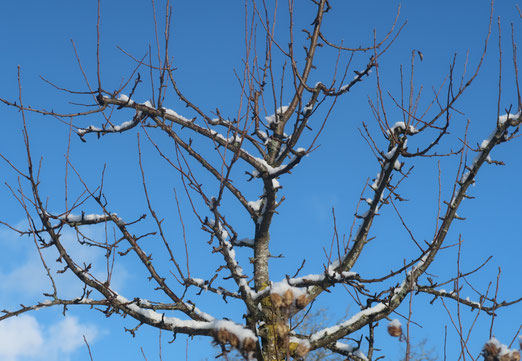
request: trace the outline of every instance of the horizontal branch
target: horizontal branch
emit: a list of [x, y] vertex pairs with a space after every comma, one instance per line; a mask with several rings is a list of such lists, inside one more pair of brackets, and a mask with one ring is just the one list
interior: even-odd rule
[[512, 305], [516, 303], [522, 302], [522, 297], [511, 301], [503, 301], [498, 304], [495, 300], [493, 306], [485, 306], [484, 303], [487, 300], [481, 298], [480, 302], [470, 300], [469, 297], [464, 298], [460, 297], [458, 293], [454, 291], [450, 292], [443, 290], [438, 290], [434, 289], [430, 286], [418, 286], [415, 292], [420, 292], [430, 294], [439, 297], [450, 298], [461, 304], [471, 307], [471, 309], [479, 309], [485, 312], [490, 315], [494, 315], [496, 310], [500, 308]]
[[239, 157], [251, 165], [259, 171], [265, 170], [261, 163], [256, 161], [254, 157], [240, 147], [238, 143], [233, 139], [226, 138], [214, 130], [197, 125], [194, 121], [195, 119], [190, 120], [180, 115], [174, 111], [166, 108], [156, 109], [149, 101], [141, 104], [128, 99], [121, 98], [121, 94], [119, 99], [108, 97], [103, 97], [103, 104], [110, 104], [125, 108], [132, 108], [137, 110], [156, 120], [156, 124], [161, 119], [165, 119], [180, 125], [206, 137], [214, 141], [220, 145], [226, 147], [239, 155]]

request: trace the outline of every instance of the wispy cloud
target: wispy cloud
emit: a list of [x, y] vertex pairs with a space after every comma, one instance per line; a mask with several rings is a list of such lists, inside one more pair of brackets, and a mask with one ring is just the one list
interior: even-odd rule
[[[16, 306], [21, 303], [28, 304], [44, 300], [43, 293], [52, 293], [51, 283], [45, 272], [39, 255], [32, 240], [27, 237], [20, 238], [13, 232], [8, 232], [4, 229], [0, 234], [0, 245], [4, 250], [4, 244], [9, 250], [3, 255], [13, 255], [13, 257], [0, 257], [0, 304], [3, 308]], [[91, 272], [95, 277], [103, 281], [107, 276], [106, 260], [104, 250], [94, 247], [83, 246], [78, 243], [75, 232], [69, 229], [63, 229], [61, 238], [62, 242], [74, 260], [80, 265], [87, 264], [92, 264]], [[53, 247], [41, 250], [58, 288], [58, 297], [66, 299], [82, 296], [83, 285], [70, 270], [64, 273], [57, 273], [65, 264], [55, 262], [59, 255], [55, 249]], [[117, 264], [115, 273], [111, 279], [111, 284], [116, 290], [121, 290], [128, 276], [128, 272], [122, 264]], [[103, 240], [105, 236], [103, 227], [92, 227], [82, 231], [89, 237], [98, 241]]]
[[[68, 314], [64, 317], [49, 320], [49, 312], [54, 312], [47, 309], [6, 319], [0, 322], [0, 361], [34, 361], [38, 360], [55, 361], [66, 361], [74, 358], [75, 352], [85, 346], [83, 336], [85, 335], [90, 345], [100, 334], [100, 329], [94, 324], [82, 323], [75, 317]], [[28, 306], [49, 298], [42, 294], [52, 292], [51, 282], [47, 276], [33, 241], [28, 237], [19, 237], [16, 233], [0, 228], [0, 247], [5, 251], [0, 257], [0, 309], [16, 310], [21, 303]], [[61, 239], [70, 254], [78, 264], [93, 264], [91, 271], [99, 280], [106, 280], [106, 264], [105, 251], [99, 248], [79, 245], [74, 230], [63, 230]], [[69, 299], [81, 296], [83, 292], [83, 285], [70, 270], [62, 274], [56, 272], [64, 267], [64, 263], [57, 263], [58, 252], [52, 247], [41, 250], [55, 280], [60, 298]], [[118, 290], [122, 289], [129, 274], [122, 264], [117, 264], [111, 283]], [[93, 227], [89, 229], [81, 229], [89, 237], [102, 242], [105, 238], [105, 230], [101, 227]], [[23, 224], [17, 228], [24, 229]], [[94, 292], [91, 297], [96, 297]]]
[[30, 315], [23, 315], [18, 317], [7, 319], [0, 323], [0, 359], [7, 361], [25, 361], [42, 360], [53, 361], [57, 360], [64, 361], [69, 360], [75, 351], [82, 347], [86, 347], [84, 343], [83, 336], [85, 336], [88, 342], [92, 342], [99, 334], [97, 327], [93, 325], [80, 323], [76, 317], [70, 316], [66, 316], [61, 320], [55, 323], [48, 325], [43, 325], [34, 317]]

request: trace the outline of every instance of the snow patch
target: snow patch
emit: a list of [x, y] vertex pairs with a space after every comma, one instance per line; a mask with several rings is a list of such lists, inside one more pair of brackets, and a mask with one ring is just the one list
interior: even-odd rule
[[119, 95], [117, 99], [123, 101], [127, 102], [130, 105], [134, 104], [134, 101], [132, 100], [126, 95], [122, 93], [120, 94]]
[[260, 211], [263, 204], [264, 199], [260, 199], [256, 201], [249, 201], [248, 203], [249, 207], [251, 207], [255, 212], [259, 212]]
[[402, 326], [401, 322], [397, 319], [393, 319], [389, 324], [388, 326], [391, 327], [400, 327]]
[[398, 121], [400, 122], [396, 122], [393, 127], [392, 126], [388, 132], [387, 130], [387, 134], [389, 135], [393, 133], [398, 129], [402, 130], [402, 133], [406, 132], [408, 134], [415, 134], [419, 132], [416, 128], [410, 125], [407, 126], [405, 122], [403, 121]]
[[168, 115], [173, 116], [185, 122], [189, 122], [191, 121], [187, 118], [181, 115], [174, 111], [174, 110], [163, 107], [160, 109], [162, 110]]
[[519, 113], [513, 114], [506, 114], [499, 116], [498, 121], [499, 125], [504, 125], [506, 121], [511, 120], [515, 120], [521, 117], [522, 115], [522, 111], [517, 112]]
[[276, 114], [273, 114], [265, 117], [265, 119], [269, 125], [270, 127], [273, 122], [276, 126], [278, 124], [281, 116], [285, 113], [288, 108], [288, 106], [281, 106], [281, 107], [277, 109]]

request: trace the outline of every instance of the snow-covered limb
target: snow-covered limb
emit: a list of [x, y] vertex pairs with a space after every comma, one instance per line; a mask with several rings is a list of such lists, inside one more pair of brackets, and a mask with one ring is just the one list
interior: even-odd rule
[[[456, 194], [453, 201], [449, 204], [441, 225], [436, 236], [430, 246], [427, 252], [415, 266], [410, 270], [402, 283], [390, 292], [391, 298], [386, 304], [380, 303], [374, 306], [361, 311], [348, 320], [336, 326], [318, 331], [311, 338], [312, 349], [324, 346], [360, 328], [369, 323], [381, 319], [398, 307], [406, 295], [411, 291], [412, 287], [417, 289], [417, 280], [425, 271], [433, 260], [444, 240], [451, 224], [456, 215], [456, 211], [461, 201], [464, 197], [467, 189], [491, 150], [495, 145], [506, 140], [509, 137], [507, 131], [509, 126], [518, 126], [522, 121], [522, 116], [518, 115], [516, 119], [509, 118], [509, 122], [499, 123], [496, 130], [486, 146], [481, 150], [478, 158], [474, 161], [472, 166], [469, 171], [470, 177], [464, 177]], [[389, 159], [385, 157], [389, 163], [397, 156], [398, 152], [394, 152], [393, 158]], [[391, 167], [384, 165], [383, 168], [391, 173]], [[339, 267], [346, 262], [344, 260], [334, 265]], [[462, 300], [464, 304], [467, 302], [472, 306], [478, 307], [467, 300]], [[374, 206], [375, 200], [375, 196], [370, 205]], [[379, 182], [379, 189], [383, 188], [383, 184]], [[351, 251], [357, 246], [357, 240]], [[347, 257], [351, 257], [349, 253]]]
[[99, 215], [97, 214], [85, 214], [83, 211], [81, 215], [66, 214], [58, 218], [64, 222], [72, 226], [87, 225], [107, 222], [114, 221], [118, 224], [124, 224], [123, 220], [118, 217], [116, 213]]
[[403, 121], [398, 121], [400, 122], [396, 122], [387, 132], [388, 137], [389, 136], [393, 134], [404, 134], [411, 135], [415, 134], [419, 132], [416, 128], [410, 125], [408, 125]]
[[209, 291], [221, 296], [226, 299], [226, 297], [241, 299], [241, 295], [237, 293], [228, 291], [222, 287], [215, 287], [211, 286], [211, 282], [205, 280], [193, 278], [186, 278], [183, 283], [187, 286], [195, 286], [199, 288], [203, 291]]
[[248, 204], [252, 209], [254, 212], [258, 213], [262, 210], [264, 202], [264, 198], [263, 197], [255, 201], [249, 201]]
[[522, 111], [520, 111], [516, 114], [506, 114], [499, 117], [496, 128], [490, 135], [488, 138], [482, 141], [479, 147], [478, 153], [467, 170], [462, 176], [460, 181], [461, 185], [472, 182], [482, 164], [485, 162], [491, 161], [490, 153], [495, 146], [509, 139], [513, 134], [509, 135], [509, 130], [512, 126], [516, 129], [514, 131], [515, 133], [522, 122]]
[[313, 108], [313, 104], [309, 104], [305, 106], [304, 106], [301, 112], [303, 116], [307, 116], [312, 112]]
[[229, 238], [229, 234], [228, 232], [219, 221], [217, 222], [213, 219], [209, 219], [211, 220], [208, 220], [209, 225], [213, 230], [213, 232], [217, 238], [221, 241], [225, 241]]
[[56, 306], [68, 306], [79, 305], [102, 306], [106, 306], [110, 303], [106, 300], [93, 300], [91, 299], [78, 297], [74, 299], [69, 300], [59, 299], [47, 299], [30, 306], [20, 305], [20, 308], [12, 311], [5, 309], [1, 310], [0, 321], [11, 317], [15, 317], [20, 315], [26, 312], [38, 310], [44, 308]]
[[193, 121], [181, 115], [174, 111], [174, 110], [163, 107], [160, 109], [165, 112], [165, 114], [172, 116], [181, 120], [182, 121], [186, 122], [190, 122]]
[[333, 344], [326, 347], [336, 353], [349, 357], [350, 360], [359, 361], [367, 361], [368, 359], [366, 355], [358, 348], [354, 346], [337, 341]]
[[238, 343], [233, 347], [243, 348], [248, 345], [257, 343], [257, 335], [249, 329], [230, 320], [221, 320], [211, 319], [207, 321], [184, 320], [177, 318], [168, 316], [164, 313], [159, 313], [152, 309], [140, 307], [136, 301], [130, 301], [121, 295], [115, 294], [113, 299], [111, 300], [113, 307], [119, 309], [140, 321], [170, 331], [192, 335], [204, 335], [219, 338], [218, 332], [226, 332], [236, 337]]
[[[70, 299], [49, 298], [30, 306], [21, 305], [22, 307], [16, 310], [10, 311], [5, 309], [1, 311], [4, 314], [0, 316], [0, 321], [7, 318], [17, 316], [26, 312], [54, 306], [87, 306], [110, 306], [111, 302], [107, 299], [100, 299], [96, 300], [85, 297], [76, 297], [78, 298]], [[157, 313], [158, 310], [167, 311], [180, 311], [182, 308], [187, 307], [191, 309], [193, 313], [199, 315], [201, 319], [208, 322], [215, 321], [214, 317], [200, 310], [194, 305], [190, 303], [183, 302], [184, 307], [174, 303], [164, 303], [152, 302], [143, 299], [135, 298], [132, 302], [140, 308], [147, 310], [151, 310]]]
[[238, 153], [239, 157], [260, 171], [265, 170], [259, 167], [259, 163], [255, 161], [254, 157], [238, 145], [235, 141], [238, 139], [234, 137], [230, 143], [230, 139], [226, 138], [213, 130], [196, 124], [194, 120], [190, 120], [180, 115], [174, 111], [166, 108], [156, 109], [149, 101], [142, 104], [134, 102], [128, 103], [124, 100], [112, 97], [103, 97], [103, 103], [115, 105], [123, 107], [132, 108], [136, 109], [140, 115], [149, 117], [154, 120], [159, 127], [168, 134], [172, 136], [175, 133], [173, 129], [165, 124], [164, 119], [178, 124], [186, 128], [188, 128], [204, 136], [211, 139], [221, 146], [225, 146], [233, 151]]
[[[268, 203], [267, 200], [267, 196], [266, 196], [268, 192], [265, 186], [264, 192], [257, 201], [252, 201], [248, 202], [248, 205], [252, 211], [252, 218], [259, 226], [263, 220], [263, 216], [266, 212]], [[243, 244], [243, 246], [254, 247], [255, 243], [254, 239], [248, 244]], [[276, 179], [275, 182], [273, 180], [271, 183], [274, 188], [274, 192], [277, 189], [276, 186], [278, 183]]]
[[[66, 264], [64, 271], [70, 269], [85, 286], [96, 290], [102, 294], [106, 299], [112, 302], [115, 294], [107, 282], [102, 282], [95, 278], [88, 271], [91, 265], [81, 267], [77, 264], [63, 244], [60, 238], [60, 230], [52, 226], [51, 219], [43, 207], [43, 203], [38, 192], [38, 188], [34, 187], [34, 194], [38, 208], [39, 218], [51, 239], [52, 243], [56, 248], [59, 254], [59, 260]], [[180, 311], [195, 320], [199, 321], [203, 320], [202, 316], [197, 314], [192, 308], [187, 306], [172, 290], [167, 284], [165, 278], [160, 276], [153, 265], [150, 261], [151, 257], [145, 253], [138, 243], [136, 237], [128, 232], [127, 225], [123, 222], [117, 222], [114, 215], [113, 220], [116, 226], [122, 234], [122, 239], [125, 239], [139, 258], [141, 262], [146, 268], [150, 275], [150, 279], [154, 279], [160, 289], [178, 306]], [[93, 197], [106, 214], [110, 214], [102, 202], [100, 198]]]
[[431, 294], [435, 296], [441, 297], [450, 298], [462, 304], [469, 306], [473, 309], [477, 308], [482, 310], [490, 314], [494, 311], [488, 307], [485, 307], [483, 304], [484, 301], [480, 302], [472, 301], [468, 297], [464, 298], [461, 297], [454, 291], [449, 292], [443, 289], [437, 290], [429, 286], [418, 286], [416, 290], [420, 292]]
[[132, 120], [124, 122], [119, 125], [113, 125], [105, 126], [101, 128], [91, 125], [86, 128], [79, 128], [77, 131], [78, 134], [83, 141], [85, 141], [83, 137], [86, 134], [91, 133], [95, 133], [103, 135], [108, 133], [112, 133], [123, 132], [131, 129], [138, 125], [142, 121], [146, 118], [146, 115], [140, 111], [137, 111], [135, 115]]
[[162, 311], [179, 311], [183, 309], [190, 309], [192, 314], [197, 316], [198, 320], [210, 322], [215, 320], [215, 318], [207, 313], [203, 312], [193, 304], [194, 303], [181, 301], [178, 303], [167, 303], [155, 302], [144, 299], [136, 298], [131, 301], [141, 308], [145, 309], [149, 309], [155, 311], [161, 310]]
[[370, 322], [377, 321], [385, 316], [386, 313], [389, 308], [383, 303], [378, 303], [377, 305], [370, 307], [359, 312], [346, 321], [332, 327], [322, 329], [311, 335], [310, 340], [312, 350], [337, 342], [337, 340], [354, 331], [362, 327]]
[[255, 158], [255, 159], [258, 164], [259, 168], [263, 169], [261, 170], [271, 175], [275, 174], [278, 172], [286, 168], [287, 165], [282, 165], [277, 167], [273, 167], [268, 164], [268, 162], [261, 158]]
[[254, 158], [257, 163], [257, 170], [268, 174], [272, 178], [276, 178], [283, 174], [287, 173], [295, 167], [301, 161], [302, 157], [306, 155], [306, 151], [304, 148], [300, 148], [296, 155], [286, 164], [281, 165], [277, 167], [273, 167], [268, 164], [264, 159], [258, 158]]
[[254, 293], [248, 284], [246, 275], [244, 275], [242, 267], [237, 262], [232, 243], [228, 240], [229, 236], [228, 232], [222, 226], [221, 222], [213, 220], [208, 220], [208, 224], [212, 229], [214, 234], [218, 240], [220, 245], [217, 250], [223, 255], [228, 269], [231, 273], [232, 277], [238, 286], [242, 297], [250, 313], [256, 313], [257, 309], [253, 300]]
[[324, 273], [320, 274], [310, 274], [305, 276], [294, 278], [288, 278], [288, 283], [292, 286], [299, 287], [316, 286], [329, 286], [336, 283], [343, 283], [358, 279], [358, 274], [355, 272], [337, 272], [333, 269], [329, 267]]
[[209, 314], [200, 310], [200, 309], [195, 306], [195, 304], [187, 302], [184, 302], [185, 306], [190, 309], [191, 309], [192, 313], [197, 315], [202, 319], [207, 320], [205, 321], [211, 322], [215, 321], [215, 318]]
[[[418, 285], [416, 288], [416, 292], [420, 292], [430, 294], [437, 297], [441, 297], [448, 298], [452, 299], [461, 304], [468, 306], [472, 309], [479, 309], [487, 314], [492, 315], [500, 308], [506, 307], [511, 305], [522, 301], [522, 298], [517, 299], [509, 301], [505, 300], [501, 302], [493, 301], [489, 299], [484, 299], [479, 302], [470, 300], [469, 296], [464, 298], [454, 291], [449, 292], [443, 289], [436, 290], [431, 286], [424, 286]], [[490, 305], [485, 305], [487, 300], [491, 301], [494, 303]]]
[[[368, 240], [368, 234], [374, 219], [377, 214], [380, 205], [384, 197], [384, 192], [388, 186], [395, 168], [394, 166], [406, 144], [407, 139], [404, 135], [398, 144], [394, 145], [392, 149], [383, 157], [381, 165], [381, 171], [378, 173], [375, 181], [371, 188], [374, 191], [373, 198], [365, 200], [369, 207], [368, 211], [362, 217], [362, 223], [359, 227], [354, 237], [353, 245], [347, 254], [341, 256], [341, 259], [334, 262], [328, 267], [328, 272], [332, 272], [341, 273], [350, 271], [357, 260]], [[311, 297], [315, 299], [324, 289], [316, 285], [310, 292]]]
[[278, 124], [282, 116], [286, 111], [288, 108], [288, 106], [282, 106], [277, 109], [276, 114], [273, 114], [265, 117], [265, 119], [269, 127], [271, 128]]
[[498, 121], [498, 125], [501, 126], [505, 125], [507, 123], [508, 126], [518, 126], [522, 121], [522, 110], [520, 110], [515, 114], [511, 114], [509, 113], [499, 116]]
[[210, 130], [210, 133], [214, 136], [227, 144], [233, 144], [237, 146], [242, 142], [242, 137], [237, 134], [237, 133], [227, 138], [218, 132], [214, 130]]
[[[428, 251], [422, 258], [408, 273], [403, 282], [390, 293], [391, 299], [385, 304], [381, 303], [361, 311], [346, 321], [333, 327], [321, 330], [311, 336], [312, 349], [325, 346], [371, 322], [381, 319], [398, 307], [406, 295], [410, 292], [412, 287], [417, 288], [417, 280], [430, 265], [442, 244], [448, 232], [450, 226], [456, 215], [456, 211], [474, 177], [486, 159], [493, 147], [509, 138], [507, 133], [509, 126], [518, 126], [522, 121], [522, 116], [518, 115], [516, 119], [509, 118], [509, 122], [499, 123], [496, 130], [484, 146], [470, 168], [468, 175], [464, 175], [460, 183], [460, 187], [448, 207], [441, 226]], [[385, 156], [385, 164], [395, 160], [398, 152], [394, 151], [392, 157]], [[468, 300], [460, 299], [458, 301], [473, 307], [478, 307], [478, 305]], [[383, 189], [383, 183], [378, 181], [374, 190], [377, 194], [379, 189]], [[440, 292], [440, 296], [456, 298], [451, 294]], [[391, 167], [383, 164], [383, 169], [391, 174]], [[372, 208], [379, 198], [374, 197], [370, 203]], [[344, 260], [332, 266], [339, 267], [346, 262]], [[357, 239], [352, 249], [345, 259], [350, 257], [350, 254], [357, 245]], [[383, 175], [379, 174], [378, 179], [383, 179]], [[359, 231], [356, 240], [361, 232]]]
[[351, 88], [357, 83], [362, 81], [364, 76], [368, 76], [372, 73], [372, 68], [376, 65], [375, 58], [371, 56], [369, 63], [367, 64], [365, 69], [361, 71], [354, 71], [355, 75], [356, 74], [350, 82], [344, 85], [339, 88], [339, 91], [335, 92], [329, 93], [329, 95], [339, 95], [350, 91]]
[[287, 279], [284, 280], [279, 282], [272, 282], [270, 287], [269, 289], [271, 294], [275, 294], [284, 295], [286, 292], [291, 291], [294, 296], [296, 298], [304, 294], [306, 294], [306, 290], [302, 288], [297, 287], [290, 285]]
[[[288, 308], [290, 307], [294, 307], [299, 310], [305, 307], [309, 302], [306, 288], [302, 287], [297, 287], [289, 284], [288, 280], [285, 279], [279, 282], [270, 282], [270, 285], [264, 289], [258, 292], [254, 296], [254, 300], [258, 302], [270, 295], [272, 298], [272, 303], [282, 302], [286, 298], [284, 306]], [[282, 298], [274, 297], [274, 295], [280, 296]], [[274, 305], [277, 307], [283, 307], [280, 305]]]
[[250, 248], [254, 247], [255, 243], [255, 240], [250, 238], [241, 238], [243, 239], [233, 240], [232, 241], [233, 245], [237, 247], [250, 247]]
[[310, 339], [313, 349], [324, 347], [353, 332], [360, 329], [371, 322], [376, 322], [388, 315], [399, 306], [408, 293], [412, 291], [412, 287], [415, 288], [418, 277], [422, 274], [427, 266], [426, 261], [428, 253], [426, 253], [408, 272], [402, 283], [389, 291], [390, 298], [386, 302], [382, 301], [371, 307], [366, 308], [357, 313], [346, 321], [334, 326], [320, 330], [311, 336]]
[[[225, 332], [229, 334], [228, 338], [231, 345], [243, 350], [246, 346], [247, 351], [252, 351], [252, 347], [257, 341], [257, 337], [255, 333], [241, 325], [229, 320], [217, 320], [213, 317], [199, 310], [195, 305], [184, 302], [185, 306], [191, 309], [193, 313], [200, 316], [201, 321], [189, 320], [183, 320], [178, 318], [166, 316], [164, 312], [158, 312], [159, 310], [166, 311], [171, 311], [180, 310], [180, 305], [176, 304], [169, 304], [150, 302], [146, 300], [137, 298], [133, 300], [129, 300], [118, 294], [114, 294], [110, 299], [95, 300], [87, 298], [81, 297], [69, 300], [55, 299], [47, 299], [32, 306], [23, 306], [19, 309], [13, 311], [3, 310], [3, 315], [0, 316], [0, 321], [10, 317], [14, 317], [26, 312], [54, 306], [72, 306], [77, 305], [98, 306], [111, 306], [131, 316], [144, 323], [171, 331], [193, 335], [204, 335], [216, 338], [220, 336], [217, 334]], [[237, 337], [237, 343], [234, 342]]]
[[120, 100], [125, 101], [127, 105], [131, 105], [135, 103], [134, 102], [130, 97], [123, 93], [120, 93], [117, 99]]

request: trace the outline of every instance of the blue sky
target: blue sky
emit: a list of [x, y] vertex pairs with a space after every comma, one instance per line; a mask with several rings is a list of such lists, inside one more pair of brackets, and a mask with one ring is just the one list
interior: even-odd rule
[[[374, 177], [379, 166], [357, 130], [363, 121], [377, 131], [366, 97], [375, 98], [375, 74], [339, 100], [320, 139], [321, 147], [303, 160], [291, 175], [280, 180], [286, 200], [274, 222], [272, 232], [272, 254], [285, 253], [285, 259], [272, 261], [274, 280], [295, 272], [304, 258], [308, 259], [302, 274], [321, 272], [333, 233], [331, 211], [334, 206], [340, 232], [348, 234], [357, 201], [367, 178]], [[62, 94], [40, 80], [40, 75], [63, 87], [84, 91], [86, 87], [71, 45], [72, 38], [90, 82], [96, 84], [96, 2], [33, 1], [3, 3], [0, 21], [2, 56], [0, 60], [0, 98], [17, 99], [17, 64], [21, 67], [24, 102], [34, 107], [66, 111], [79, 108], [68, 101], [88, 103], [90, 99]], [[506, 162], [506, 167], [487, 166], [483, 168], [472, 191], [477, 199], [464, 203], [459, 213], [469, 220], [455, 224], [447, 243], [454, 243], [462, 233], [462, 269], [470, 270], [492, 254], [492, 262], [469, 280], [482, 289], [495, 280], [498, 267], [502, 268], [499, 299], [513, 299], [521, 296], [520, 265], [517, 261], [522, 250], [520, 222], [522, 192], [517, 183], [522, 174], [521, 144], [519, 138], [494, 150], [494, 158]], [[173, 25], [170, 51], [182, 90], [209, 113], [217, 107], [232, 118], [237, 112], [239, 89], [233, 70], [240, 70], [244, 49], [244, 3], [225, 1], [173, 2]], [[399, 64], [409, 71], [412, 48], [423, 52], [424, 62], [416, 61], [415, 85], [424, 87], [426, 105], [432, 87], [438, 87], [446, 76], [453, 57], [457, 52], [457, 74], [461, 74], [466, 55], [469, 50], [468, 73], [476, 66], [482, 50], [490, 9], [488, 1], [403, 1], [399, 21], [409, 21], [400, 36], [380, 61], [383, 84], [393, 95], [399, 95]], [[0, 355], [9, 361], [38, 360], [45, 354], [47, 360], [89, 360], [81, 335], [89, 337], [94, 360], [119, 359], [142, 360], [141, 346], [149, 360], [158, 360], [158, 331], [142, 327], [134, 340], [122, 327], [133, 328], [137, 323], [85, 309], [71, 308], [64, 318], [60, 309], [35, 311], [6, 326], [0, 322], [0, 334], [16, 335], [7, 344], [0, 336]], [[447, 142], [441, 144], [440, 152], [457, 147], [467, 118], [471, 120], [469, 137], [478, 144], [494, 129], [497, 112], [498, 56], [496, 16], [501, 17], [504, 66], [501, 110], [516, 102], [510, 43], [510, 22], [518, 35], [522, 24], [513, 0], [495, 3], [493, 31], [484, 65], [472, 88], [460, 99]], [[107, 164], [106, 188], [114, 211], [126, 218], [136, 218], [146, 211], [137, 162], [136, 130], [124, 134], [88, 139], [86, 145], [74, 136], [71, 145], [71, 159], [87, 181], [96, 185], [103, 165]], [[101, 71], [105, 90], [115, 90], [135, 65], [117, 46], [140, 58], [151, 46], [155, 55], [152, 7], [148, 0], [102, 1]], [[146, 170], [154, 204], [168, 221], [167, 228], [177, 239], [177, 250], [184, 253], [172, 188], [181, 196], [190, 247], [190, 267], [194, 277], [207, 278], [217, 265], [187, 205], [178, 176], [162, 162], [141, 133]], [[31, 240], [0, 229], [0, 302], [1, 309], [41, 300], [48, 287]], [[382, 36], [393, 22], [399, 2], [395, 1], [354, 2], [332, 1], [333, 8], [325, 20], [324, 33], [348, 46], [369, 45], [373, 40], [372, 29]], [[65, 160], [69, 128], [51, 117], [28, 116], [34, 158], [43, 156], [42, 189], [49, 195], [50, 209], [63, 210]], [[435, 226], [437, 191], [437, 159], [427, 158], [416, 162], [413, 176], [404, 183], [401, 194], [411, 201], [401, 204], [401, 212], [419, 240], [430, 240]], [[374, 277], [402, 264], [403, 257], [414, 257], [415, 249], [390, 206], [382, 210], [372, 233], [376, 237], [354, 271]], [[444, 328], [448, 324], [448, 350], [455, 352], [458, 343], [450, 320], [439, 302], [426, 306], [431, 299], [419, 295], [414, 304], [414, 319], [423, 326], [412, 328], [415, 340], [427, 339], [441, 356]], [[20, 114], [2, 105], [0, 152], [22, 167], [24, 162]], [[142, 294], [155, 296], [142, 271], [132, 259], [123, 259], [119, 264], [115, 284], [128, 299]], [[214, 355], [207, 339], [187, 341], [181, 334], [173, 344], [166, 343], [172, 336], [163, 332], [163, 359], [184, 357], [188, 348], [188, 360], [212, 359]], [[493, 330], [499, 339], [508, 344], [521, 323], [522, 306], [500, 311]], [[24, 214], [4, 185], [0, 191], [0, 220], [23, 226]], [[319, 306], [328, 309], [332, 322], [346, 313], [358, 311], [344, 301], [346, 294], [339, 286], [335, 295], [327, 295]], [[335, 62], [335, 53], [321, 48], [311, 82], [330, 80]], [[430, 272], [440, 274], [442, 279], [455, 274], [456, 249], [444, 250]], [[242, 320], [233, 305], [218, 308], [211, 297], [190, 295], [217, 316]], [[441, 158], [443, 194], [448, 199], [458, 160]], [[477, 354], [489, 334], [489, 324], [484, 317], [476, 324], [471, 346]], [[251, 225], [231, 204], [231, 214], [245, 238], [254, 235]], [[296, 4], [296, 25], [311, 23], [310, 3]], [[392, 360], [397, 357], [402, 345], [383, 334], [377, 334]], [[61, 281], [65, 297], [78, 295], [82, 288], [67, 274]], [[74, 250], [79, 256], [92, 262], [102, 262], [104, 256], [94, 250]], [[16, 186], [16, 178], [3, 163], [0, 167], [0, 180]], [[236, 175], [248, 190], [249, 199], [255, 199], [260, 190], [246, 183], [241, 171]], [[136, 95], [140, 102], [147, 100], [151, 90], [145, 84]], [[367, 62], [367, 53], [354, 58], [355, 70]], [[96, 117], [78, 120], [79, 127], [99, 122]], [[389, 117], [401, 117], [400, 112], [388, 101]], [[105, 230], [101, 226], [92, 230], [92, 237], [104, 237]], [[132, 114], [123, 111], [114, 118], [125, 122]], [[279, 32], [284, 39], [286, 17], [281, 17]], [[463, 319], [469, 326], [474, 315], [467, 310]], [[179, 104], [174, 96], [170, 107], [178, 111]], [[164, 252], [158, 245], [151, 244], [151, 252]], [[160, 145], [169, 146], [165, 139], [157, 136]], [[71, 186], [79, 188], [79, 182], [71, 177]], [[99, 211], [90, 204], [87, 213]], [[162, 14], [164, 3], [158, 3], [158, 11]], [[240, 253], [244, 262], [249, 254]]]

